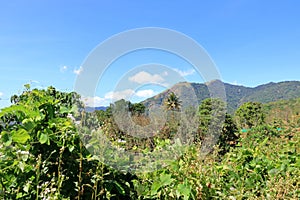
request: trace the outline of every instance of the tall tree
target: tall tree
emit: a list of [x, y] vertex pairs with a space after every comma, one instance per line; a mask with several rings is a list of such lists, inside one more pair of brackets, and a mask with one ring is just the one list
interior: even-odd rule
[[182, 103], [174, 92], [171, 92], [168, 96], [166, 100], [164, 102], [165, 109], [167, 110], [167, 123], [165, 127], [163, 128], [165, 129], [164, 134], [163, 134], [165, 138], [169, 138], [176, 133], [179, 125], [180, 125], [178, 120], [176, 118], [176, 113], [180, 111], [181, 107], [181, 103]]
[[208, 143], [211, 142], [219, 144], [222, 151], [221, 153], [225, 153], [227, 151], [230, 144], [235, 144], [238, 138], [236, 135], [237, 129], [230, 115], [226, 113], [226, 103], [219, 99], [208, 98], [208, 99], [203, 100], [199, 107], [199, 111], [198, 112], [200, 124], [199, 125], [199, 133], [195, 139], [197, 142], [204, 141]]
[[235, 117], [239, 127], [242, 128], [251, 128], [255, 126], [263, 124], [265, 120], [265, 116], [262, 108], [262, 104], [257, 102], [246, 102], [239, 107], [235, 113]]
[[198, 112], [200, 122], [199, 127], [199, 132], [200, 134], [198, 139], [205, 138], [208, 134], [213, 136], [214, 135], [219, 135], [222, 125], [223, 120], [224, 122], [226, 110], [226, 105], [223, 101], [219, 99], [208, 98], [204, 100], [203, 100], [199, 107]]

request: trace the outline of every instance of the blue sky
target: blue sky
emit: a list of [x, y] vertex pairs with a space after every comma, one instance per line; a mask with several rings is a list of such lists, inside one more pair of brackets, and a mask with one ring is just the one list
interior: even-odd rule
[[[72, 91], [78, 73], [82, 72], [80, 67], [91, 51], [102, 42], [111, 36], [130, 29], [148, 27], [160, 27], [176, 30], [192, 38], [200, 44], [209, 54], [218, 68], [223, 81], [252, 87], [264, 83], [288, 80], [299, 80], [300, 70], [300, 1], [293, 0], [283, 1], [234, 0], [214, 1], [202, 1], [198, 0], [190, 1], [168, 1], [124, 0], [115, 1], [89, 0], [66, 0], [62, 1], [54, 0], [48, 1], [17, 0], [13, 1], [0, 1], [0, 108], [9, 105], [9, 99], [12, 94], [21, 94], [24, 84], [31, 83], [32, 87], [43, 88], [52, 85], [63, 91]], [[193, 66], [181, 59], [168, 53], [151, 50], [146, 50], [126, 55], [114, 62], [99, 83], [96, 93], [96, 99], [97, 105], [106, 104], [112, 100], [112, 92], [122, 77], [137, 66], [149, 63], [158, 63], [168, 66], [179, 73], [186, 81], [203, 82], [203, 78], [193, 71]], [[144, 85], [137, 91], [128, 90], [118, 91], [117, 95], [130, 95], [133, 100], [137, 101], [165, 89], [160, 85]], [[153, 73], [141, 71], [128, 77], [133, 77], [138, 74], [144, 78], [162, 80], [164, 71]], [[139, 77], [129, 79], [142, 83]]]

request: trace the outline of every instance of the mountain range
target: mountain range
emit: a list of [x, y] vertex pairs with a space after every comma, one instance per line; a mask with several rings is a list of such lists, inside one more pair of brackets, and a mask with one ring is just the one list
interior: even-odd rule
[[164, 91], [159, 94], [147, 99], [142, 102], [144, 105], [149, 106], [154, 104], [159, 105], [163, 104], [164, 100], [168, 97], [168, 94], [172, 91], [178, 96], [180, 101], [182, 101], [182, 107], [197, 106], [205, 99], [211, 97], [209, 89], [214, 88], [218, 93], [218, 88], [220, 89], [224, 88], [226, 95], [227, 109], [229, 113], [233, 113], [242, 103], [250, 101], [256, 102], [267, 103], [276, 101], [281, 100], [286, 100], [300, 97], [300, 81], [287, 81], [276, 83], [272, 82], [254, 87], [247, 87], [240, 85], [235, 85], [227, 83], [224, 83], [219, 80], [216, 80], [205, 83], [197, 83], [181, 82], [176, 84], [169, 89]]

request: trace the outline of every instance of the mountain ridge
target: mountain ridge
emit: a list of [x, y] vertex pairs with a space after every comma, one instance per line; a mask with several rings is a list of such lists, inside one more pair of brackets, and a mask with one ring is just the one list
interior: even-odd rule
[[198, 83], [180, 82], [174, 85], [170, 88], [152, 97], [141, 102], [147, 106], [154, 104], [162, 104], [164, 100], [171, 91], [175, 93], [183, 103], [183, 106], [196, 106], [200, 104], [203, 100], [210, 97], [210, 93], [208, 87], [216, 90], [224, 88], [226, 95], [226, 99], [229, 113], [233, 113], [241, 104], [245, 102], [252, 101], [263, 103], [267, 103], [276, 101], [281, 100], [286, 100], [300, 97], [300, 81], [293, 81], [271, 82], [253, 87], [249, 87], [241, 85], [236, 85], [228, 83], [223, 82], [220, 80], [215, 80], [205, 83]]

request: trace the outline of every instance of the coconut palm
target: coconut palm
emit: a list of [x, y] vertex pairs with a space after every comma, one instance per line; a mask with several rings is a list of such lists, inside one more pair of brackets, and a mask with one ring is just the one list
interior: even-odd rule
[[171, 135], [177, 132], [177, 131], [179, 124], [178, 120], [176, 120], [176, 114], [179, 110], [180, 111], [181, 106], [181, 102], [174, 92], [171, 92], [168, 96], [164, 102], [164, 104], [165, 108], [168, 113], [167, 117], [168, 119], [167, 126], [169, 130], [166, 133], [166, 137], [169, 138], [170, 138], [170, 134]]
[[181, 107], [181, 102], [174, 92], [171, 92], [168, 97], [165, 101], [164, 104], [167, 110], [175, 111], [179, 111]]

